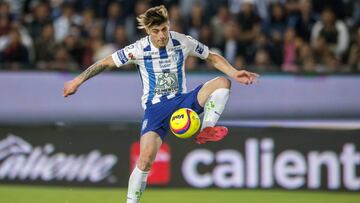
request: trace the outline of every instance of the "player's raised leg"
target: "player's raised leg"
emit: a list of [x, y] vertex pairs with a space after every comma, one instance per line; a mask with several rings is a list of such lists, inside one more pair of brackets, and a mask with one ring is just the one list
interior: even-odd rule
[[140, 198], [145, 189], [148, 175], [157, 153], [162, 143], [160, 136], [156, 133], [151, 131], [146, 133], [141, 137], [140, 142], [140, 156], [138, 160], [137, 164], [130, 176], [128, 186], [127, 203], [138, 203], [140, 200]]
[[208, 141], [217, 141], [221, 139], [226, 136], [228, 131], [226, 127], [222, 126], [215, 126], [218, 120], [224, 109], [230, 94], [231, 82], [230, 80], [224, 77], [218, 77], [205, 83], [198, 93], [197, 98], [200, 105], [204, 107], [204, 116], [201, 130], [199, 134], [196, 138], [196, 142], [199, 144], [202, 144]]

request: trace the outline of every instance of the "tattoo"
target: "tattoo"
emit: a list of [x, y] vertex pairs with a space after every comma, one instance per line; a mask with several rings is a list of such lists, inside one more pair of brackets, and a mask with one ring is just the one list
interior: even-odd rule
[[85, 81], [89, 79], [103, 71], [107, 68], [108, 68], [108, 65], [102, 64], [101, 61], [100, 61], [96, 62], [96, 63], [92, 65], [88, 68], [82, 73], [81, 73], [79, 77], [83, 79], [83, 81]]

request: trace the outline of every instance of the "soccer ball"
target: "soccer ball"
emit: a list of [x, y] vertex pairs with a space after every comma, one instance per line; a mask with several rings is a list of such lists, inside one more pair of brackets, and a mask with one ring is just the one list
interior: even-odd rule
[[200, 119], [197, 113], [191, 109], [187, 108], [181, 108], [174, 112], [171, 117], [170, 122], [170, 128], [173, 134], [178, 137], [184, 139], [189, 138], [196, 134], [200, 127]]

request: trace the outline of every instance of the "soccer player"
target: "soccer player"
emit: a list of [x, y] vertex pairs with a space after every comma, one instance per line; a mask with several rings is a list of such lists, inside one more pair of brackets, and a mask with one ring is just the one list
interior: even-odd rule
[[199, 114], [204, 111], [204, 117], [201, 130], [195, 139], [198, 144], [220, 140], [227, 135], [228, 131], [225, 126], [215, 126], [224, 108], [229, 96], [231, 84], [229, 79], [225, 77], [218, 77], [198, 86], [193, 90], [187, 93], [184, 62], [188, 56], [195, 56], [210, 62], [214, 67], [240, 83], [248, 85], [256, 81], [258, 75], [244, 70], [238, 70], [233, 67], [221, 56], [210, 51], [207, 46], [188, 36], [169, 30], [169, 22], [167, 10], [163, 5], [149, 9], [137, 18], [140, 29], [145, 29], [148, 35], [132, 44], [95, 63], [74, 79], [65, 83], [63, 95], [65, 97], [74, 94], [82, 83], [106, 69], [122, 66], [126, 64], [136, 64], [141, 76], [143, 87], [142, 106], [145, 112], [142, 124], [140, 143], [140, 156], [136, 166], [129, 178], [127, 203], [134, 203], [139, 202], [141, 196], [145, 189], [148, 174], [161, 144], [169, 129], [169, 120], [173, 112], [180, 108], [191, 108]]

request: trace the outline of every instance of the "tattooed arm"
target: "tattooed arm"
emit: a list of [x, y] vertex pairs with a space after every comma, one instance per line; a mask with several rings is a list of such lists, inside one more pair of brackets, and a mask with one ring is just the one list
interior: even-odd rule
[[75, 94], [79, 86], [87, 80], [91, 78], [100, 73], [106, 69], [112, 68], [116, 66], [111, 56], [109, 56], [95, 63], [89, 67], [79, 75], [72, 80], [65, 83], [64, 85], [64, 89], [63, 96], [66, 97], [70, 95]]

